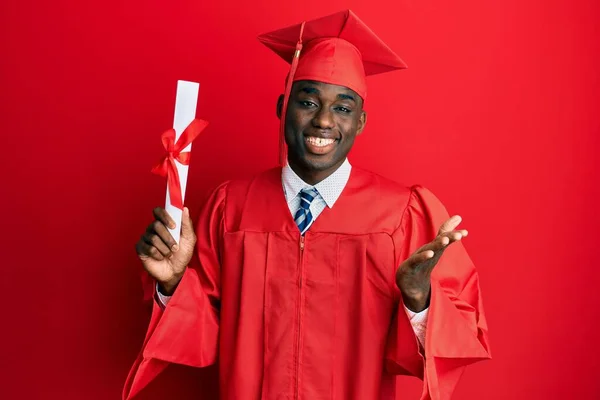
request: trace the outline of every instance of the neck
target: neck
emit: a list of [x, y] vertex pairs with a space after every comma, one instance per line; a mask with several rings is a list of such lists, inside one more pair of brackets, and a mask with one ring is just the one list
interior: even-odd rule
[[328, 168], [323, 170], [312, 169], [301, 165], [291, 160], [288, 160], [289, 164], [291, 168], [303, 181], [312, 186], [313, 186], [324, 180], [333, 174], [344, 163], [345, 159]]

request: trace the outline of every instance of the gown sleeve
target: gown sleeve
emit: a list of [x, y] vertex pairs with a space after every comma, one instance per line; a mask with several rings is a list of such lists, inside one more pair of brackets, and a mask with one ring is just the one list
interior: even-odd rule
[[[392, 322], [386, 350], [386, 369], [391, 373], [413, 375], [425, 380], [421, 400], [449, 400], [466, 366], [475, 362], [490, 358], [486, 322], [480, 292], [478, 275], [462, 243], [457, 241], [447, 248], [431, 274], [431, 294], [424, 349], [420, 348], [406, 313], [398, 290], [399, 303], [398, 310]], [[399, 227], [393, 235], [396, 252], [395, 258], [397, 266], [419, 248], [435, 238], [441, 224], [450, 217], [441, 202], [429, 190], [415, 185], [411, 190], [410, 198]]]
[[164, 309], [155, 300], [149, 325], [142, 348], [126, 380], [122, 396], [124, 400], [131, 399], [171, 363], [197, 367], [209, 366], [216, 361], [219, 330], [219, 320], [218, 311], [220, 295], [220, 248], [225, 226], [225, 219], [224, 215], [226, 184], [223, 184], [213, 192], [202, 210], [196, 226], [197, 240], [196, 253], [168, 304]]

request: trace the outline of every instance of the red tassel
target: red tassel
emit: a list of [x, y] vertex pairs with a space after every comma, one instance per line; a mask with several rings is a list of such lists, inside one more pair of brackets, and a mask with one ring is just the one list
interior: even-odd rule
[[285, 127], [288, 104], [294, 77], [297, 68], [300, 55], [302, 48], [302, 39], [305, 22], [303, 22], [300, 29], [299, 39], [296, 48], [288, 77], [284, 94], [283, 106], [281, 116], [279, 138], [279, 162], [281, 167], [285, 166], [287, 159], [287, 148], [285, 140]]

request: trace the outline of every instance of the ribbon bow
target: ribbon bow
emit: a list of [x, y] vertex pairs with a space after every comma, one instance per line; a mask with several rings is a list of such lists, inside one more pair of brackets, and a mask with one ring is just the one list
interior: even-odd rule
[[207, 126], [209, 122], [199, 119], [194, 119], [185, 129], [177, 141], [175, 142], [176, 133], [174, 129], [170, 129], [164, 132], [161, 137], [162, 143], [168, 154], [157, 164], [153, 168], [151, 172], [163, 177], [166, 177], [170, 196], [171, 203], [175, 208], [183, 209], [183, 199], [179, 175], [175, 161], [176, 160], [183, 165], [189, 165], [191, 152], [182, 152]]

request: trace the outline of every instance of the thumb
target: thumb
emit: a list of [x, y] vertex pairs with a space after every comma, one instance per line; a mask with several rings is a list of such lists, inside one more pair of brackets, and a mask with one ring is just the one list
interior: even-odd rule
[[184, 207], [182, 218], [182, 228], [181, 232], [183, 238], [191, 238], [194, 236], [194, 232], [193, 223], [190, 216], [189, 209], [186, 207]]

